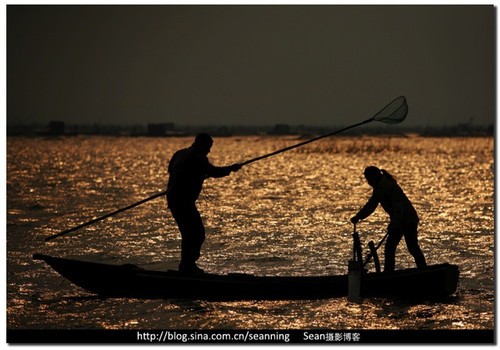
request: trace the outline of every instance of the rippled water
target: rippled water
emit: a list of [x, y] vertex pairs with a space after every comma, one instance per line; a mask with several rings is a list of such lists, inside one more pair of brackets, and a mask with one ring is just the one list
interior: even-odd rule
[[[361, 305], [350, 303], [344, 298], [309, 301], [270, 301], [214, 302], [173, 300], [100, 299], [72, 285], [42, 262], [31, 259], [33, 253], [75, 257], [106, 263], [131, 263], [158, 270], [176, 268], [179, 255], [179, 233], [161, 197], [107, 220], [46, 243], [45, 237], [140, 200], [165, 189], [167, 180], [166, 166], [174, 151], [190, 145], [192, 138], [80, 137], [57, 138], [8, 138], [7, 143], [7, 229], [8, 248], [7, 325], [9, 329], [148, 329], [312, 329], [492, 329], [494, 324], [494, 144], [493, 138], [356, 138], [342, 137], [319, 142], [251, 164], [229, 177], [207, 180], [199, 204], [208, 233], [199, 264], [207, 271], [215, 273], [243, 272], [261, 275], [316, 275], [345, 273], [351, 253], [351, 226], [349, 219], [368, 199], [372, 191], [361, 176], [365, 165], [376, 165], [394, 174], [421, 216], [420, 243], [429, 264], [448, 262], [459, 265], [461, 273], [460, 287], [455, 296], [441, 303], [410, 303], [377, 298], [364, 300]], [[294, 137], [243, 137], [217, 138], [209, 156], [214, 165], [224, 165], [244, 161], [298, 142]], [[357, 226], [363, 242], [380, 240], [385, 233], [387, 217], [380, 208], [370, 218]], [[414, 263], [403, 242], [398, 247], [397, 268], [412, 267]]]

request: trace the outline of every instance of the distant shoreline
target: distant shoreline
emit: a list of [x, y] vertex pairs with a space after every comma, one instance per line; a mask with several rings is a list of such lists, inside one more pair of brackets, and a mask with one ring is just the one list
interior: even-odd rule
[[[40, 124], [22, 125], [7, 125], [7, 137], [14, 137], [18, 136], [31, 137], [95, 135], [108, 136], [151, 137], [186, 137], [195, 135], [201, 132], [207, 132], [216, 137], [247, 136], [296, 136], [302, 138], [309, 138], [330, 133], [345, 127], [341, 125], [329, 127], [279, 124], [272, 126], [176, 126], [171, 124], [127, 125], [89, 125], [85, 124], [77, 125], [60, 122], [53, 123], [45, 125]], [[405, 127], [399, 126], [390, 126], [382, 124], [374, 124], [374, 125], [352, 130], [342, 133], [343, 136], [387, 136], [413, 137], [417, 136], [448, 137], [465, 137], [480, 136], [493, 137], [495, 133], [494, 125], [484, 125], [462, 124], [438, 127], [434, 126]]]

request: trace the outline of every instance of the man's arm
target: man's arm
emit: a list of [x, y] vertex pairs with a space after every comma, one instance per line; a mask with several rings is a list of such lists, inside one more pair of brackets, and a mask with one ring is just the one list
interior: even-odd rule
[[239, 164], [234, 164], [229, 166], [221, 167], [213, 166], [212, 164], [208, 164], [207, 173], [207, 177], [219, 178], [227, 176], [232, 172], [235, 172], [241, 169], [241, 165]]
[[374, 192], [368, 201], [351, 220], [353, 223], [357, 223], [360, 220], [362, 220], [369, 216], [374, 212], [377, 207], [379, 203], [379, 201], [374, 190]]

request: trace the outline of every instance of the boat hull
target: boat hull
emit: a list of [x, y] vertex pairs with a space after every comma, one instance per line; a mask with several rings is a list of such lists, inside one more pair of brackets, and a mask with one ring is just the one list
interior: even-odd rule
[[[176, 271], [163, 272], [141, 269], [134, 265], [113, 265], [62, 258], [39, 254], [35, 254], [34, 259], [44, 261], [61, 275], [76, 285], [92, 293], [105, 297], [150, 298], [174, 298], [208, 300], [282, 300], [305, 299], [321, 299], [348, 296], [348, 275], [292, 277], [274, 276], [257, 276], [246, 274], [229, 274], [225, 275], [205, 274], [198, 276], [186, 276]], [[448, 264], [432, 265], [424, 270], [410, 269], [397, 271], [393, 273], [363, 273], [361, 287], [361, 297], [383, 297], [420, 299], [443, 298], [456, 292], [460, 272], [457, 266]]]

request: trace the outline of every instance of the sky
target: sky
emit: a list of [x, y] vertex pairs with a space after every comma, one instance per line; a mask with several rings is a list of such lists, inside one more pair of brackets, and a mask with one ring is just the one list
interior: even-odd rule
[[285, 5], [219, 5], [93, 6], [7, 5], [7, 124], [47, 123], [52, 120], [62, 120], [69, 124], [140, 124], [170, 122], [180, 125], [271, 125], [278, 124], [326, 126], [349, 125], [369, 118], [393, 99], [402, 95], [407, 96], [409, 111], [405, 126], [447, 126], [471, 122], [475, 125], [492, 125], [496, 117], [496, 22], [496, 8], [491, 5], [468, 6], [446, 5], [397, 6]]

